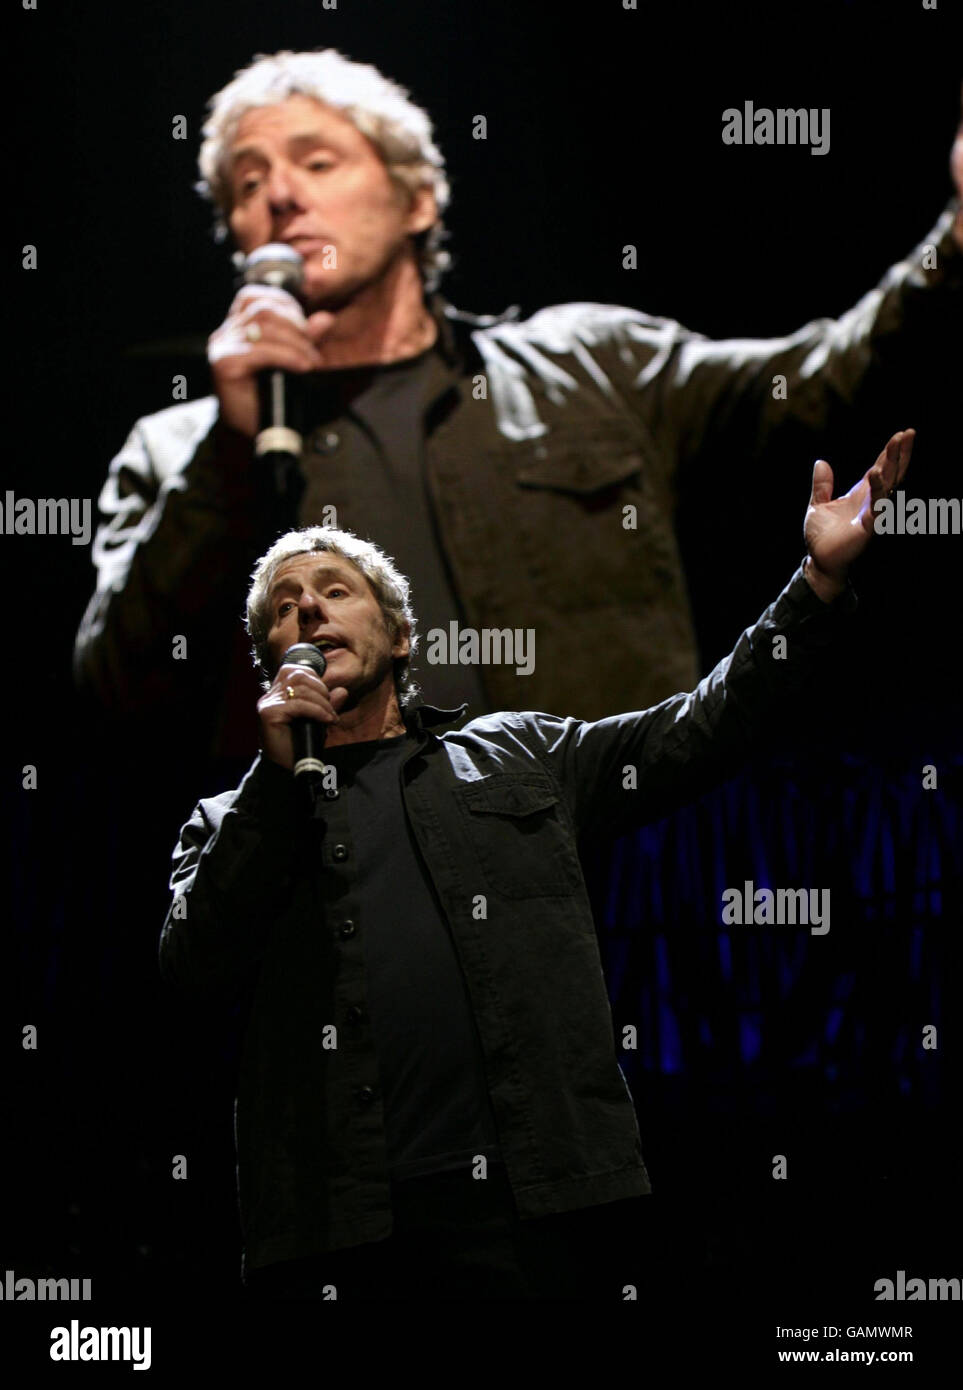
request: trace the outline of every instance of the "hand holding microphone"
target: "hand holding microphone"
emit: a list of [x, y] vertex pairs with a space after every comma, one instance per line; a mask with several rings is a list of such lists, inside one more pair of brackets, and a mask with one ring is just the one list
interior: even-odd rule
[[[303, 283], [303, 257], [285, 243], [271, 243], [252, 252], [245, 264], [245, 283], [234, 298], [224, 322], [209, 336], [207, 352], [221, 420], [239, 432], [254, 440], [263, 428], [288, 428], [284, 376], [286, 372], [303, 375], [323, 367], [316, 341], [334, 321], [334, 315], [321, 310], [307, 318], [297, 296]], [[263, 418], [258, 376], [267, 372], [271, 418]]]
[[311, 643], [296, 643], [285, 652], [279, 669], [270, 688], [258, 703], [264, 753], [269, 759], [294, 772], [298, 781], [319, 783], [325, 769], [321, 757], [328, 726], [337, 722], [349, 691], [343, 686], [329, 691], [322, 678], [328, 665], [321, 651]]

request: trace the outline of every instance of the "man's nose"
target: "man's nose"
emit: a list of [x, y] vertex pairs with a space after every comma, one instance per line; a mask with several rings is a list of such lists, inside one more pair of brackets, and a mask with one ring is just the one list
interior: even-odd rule
[[323, 599], [321, 595], [316, 594], [306, 591], [299, 598], [299, 621], [302, 626], [316, 621], [324, 615]]
[[279, 162], [272, 165], [266, 180], [266, 188], [268, 200], [273, 212], [282, 213], [292, 207], [301, 207], [301, 201], [299, 197], [299, 181], [296, 170], [284, 163]]

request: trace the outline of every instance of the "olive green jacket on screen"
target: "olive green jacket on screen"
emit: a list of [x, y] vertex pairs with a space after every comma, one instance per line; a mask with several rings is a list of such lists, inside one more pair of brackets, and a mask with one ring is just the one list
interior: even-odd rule
[[[672, 321], [620, 306], [574, 302], [544, 309], [525, 320], [464, 315], [435, 295], [429, 303], [441, 329], [425, 423], [425, 469], [440, 539], [467, 628], [533, 630], [536, 660], [530, 676], [505, 663], [479, 668], [491, 710], [542, 709], [587, 719], [646, 706], [696, 683], [698, 668], [691, 608], [675, 533], [677, 490], [683, 466], [729, 434], [741, 467], [765, 448], [780, 426], [791, 421], [818, 436], [864, 384], [896, 341], [922, 368], [963, 281], [963, 258], [951, 235], [955, 199], [922, 243], [840, 319], [816, 319], [786, 338], [710, 340]], [[100, 524], [93, 547], [98, 580], [75, 644], [77, 677], [111, 709], [162, 708], [207, 680], [212, 698], [193, 707], [216, 709], [226, 690], [240, 691], [236, 671], [251, 667], [239, 621], [253, 562], [276, 536], [251, 443], [219, 423], [216, 397], [209, 396], [140, 418], [114, 461], [100, 498]], [[292, 524], [313, 525], [335, 514], [339, 525], [366, 535], [364, 500], [352, 486], [350, 438], [360, 425], [346, 415], [310, 422], [302, 464], [305, 486]], [[177, 636], [186, 638], [192, 661], [171, 659]], [[880, 443], [905, 422], [881, 422]], [[785, 392], [772, 389], [776, 376], [786, 377]]]

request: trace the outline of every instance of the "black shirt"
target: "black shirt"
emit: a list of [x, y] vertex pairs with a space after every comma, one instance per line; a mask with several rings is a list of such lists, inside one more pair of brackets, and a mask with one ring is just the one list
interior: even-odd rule
[[339, 793], [346, 799], [356, 858], [361, 930], [364, 943], [367, 1001], [379, 1064], [384, 1109], [388, 1171], [397, 1180], [455, 1168], [469, 1168], [475, 1156], [484, 1153], [492, 1162], [500, 1159], [494, 1119], [485, 1083], [483, 1056], [473, 1020], [467, 988], [450, 933], [405, 814], [400, 787], [400, 766], [408, 739], [403, 736], [327, 749], [324, 760], [337, 769]]
[[435, 347], [416, 357], [383, 365], [346, 368], [318, 373], [304, 381], [309, 419], [334, 419], [346, 413], [354, 427], [344, 438], [320, 425], [314, 430], [319, 449], [346, 449], [350, 462], [358, 510], [338, 517], [338, 524], [375, 543], [395, 559], [410, 581], [422, 647], [413, 664], [424, 698], [439, 707], [453, 708], [468, 700], [471, 715], [488, 707], [477, 666], [427, 664], [427, 635], [434, 627], [448, 632], [450, 623], [463, 618], [444, 556], [426, 480], [424, 415], [438, 364]]

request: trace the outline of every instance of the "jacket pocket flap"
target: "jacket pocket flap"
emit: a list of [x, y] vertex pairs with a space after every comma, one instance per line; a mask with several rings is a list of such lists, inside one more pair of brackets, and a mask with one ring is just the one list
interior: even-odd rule
[[524, 817], [550, 808], [558, 803], [558, 795], [552, 788], [542, 783], [528, 783], [499, 778], [487, 778], [475, 783], [462, 787], [460, 791], [467, 806], [472, 812]]
[[526, 487], [554, 489], [581, 494], [590, 494], [621, 483], [642, 472], [643, 460], [636, 446], [627, 440], [597, 439], [588, 431], [584, 438], [576, 439], [569, 435], [560, 440], [549, 435], [544, 440], [529, 441], [526, 454], [518, 459], [517, 482]]

